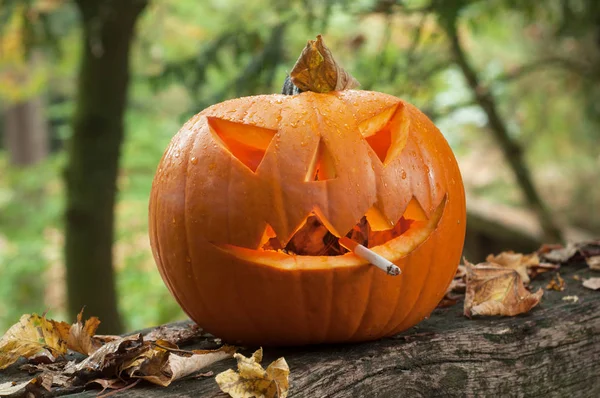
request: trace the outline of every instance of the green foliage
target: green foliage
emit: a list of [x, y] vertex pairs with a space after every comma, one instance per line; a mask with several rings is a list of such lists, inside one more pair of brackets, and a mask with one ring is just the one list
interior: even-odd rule
[[[404, 97], [434, 118], [459, 156], [469, 192], [517, 206], [523, 203], [486, 128], [486, 118], [472, 100], [472, 94], [453, 65], [440, 23], [457, 15], [462, 42], [483, 83], [494, 95], [511, 133], [522, 145], [541, 192], [559, 217], [575, 225], [600, 232], [600, 215], [595, 211], [600, 200], [600, 191], [589, 182], [598, 180], [600, 167], [600, 104], [598, 28], [592, 17], [598, 14], [598, 1], [588, 0], [538, 2], [513, 0], [473, 1], [319, 1], [313, 0], [244, 2], [237, 0], [207, 2], [168, 0], [151, 2], [138, 27], [138, 35], [132, 55], [132, 83], [126, 120], [127, 136], [121, 159], [115, 250], [120, 305], [128, 331], [185, 317], [161, 281], [152, 260], [147, 237], [147, 205], [152, 179], [161, 154], [184, 121], [210, 104], [242, 95], [279, 92], [284, 79], [307, 40], [325, 32], [325, 40], [343, 66], [362, 83], [362, 87]], [[0, 331], [16, 320], [21, 313], [50, 309], [54, 315], [64, 312], [59, 286], [49, 278], [61, 268], [62, 156], [60, 152], [33, 170], [11, 170], [0, 152], [0, 281], [0, 300], [11, 305], [0, 306]], [[71, 134], [68, 119], [74, 107], [73, 98], [79, 50], [71, 5], [51, 13], [50, 30], [56, 32], [53, 45], [63, 49], [58, 60], [46, 56], [44, 66], [49, 77], [42, 88], [49, 100], [48, 116], [57, 128], [52, 131], [59, 148]], [[4, 26], [5, 6], [16, 2], [0, 2], [0, 26]], [[432, 7], [443, 7], [441, 18], [430, 12]], [[46, 28], [34, 26], [40, 35]], [[4, 70], [0, 61], [0, 79]]]

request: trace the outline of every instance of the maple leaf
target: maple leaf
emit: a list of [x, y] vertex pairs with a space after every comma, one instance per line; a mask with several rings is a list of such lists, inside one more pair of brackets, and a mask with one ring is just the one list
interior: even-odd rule
[[539, 303], [543, 293], [541, 287], [534, 295], [525, 289], [519, 273], [512, 269], [484, 266], [475, 266], [466, 262], [467, 272], [467, 282], [464, 309], [465, 316], [470, 317], [474, 315], [497, 315], [512, 316], [527, 312]]
[[289, 368], [284, 358], [282, 357], [271, 363], [266, 370], [260, 365], [263, 356], [262, 347], [249, 358], [239, 354], [234, 355], [237, 361], [238, 372], [230, 369], [217, 375], [216, 380], [221, 390], [234, 398], [248, 398], [253, 397], [276, 398], [283, 398], [287, 397], [289, 388]]
[[500, 266], [504, 268], [508, 268], [513, 269], [519, 273], [524, 284], [528, 285], [531, 279], [541, 273], [558, 269], [558, 265], [549, 264], [540, 262], [540, 259], [537, 253], [532, 253], [527, 255], [520, 253], [516, 253], [512, 251], [506, 251], [497, 255], [489, 254], [486, 259], [488, 266]]
[[30, 358], [41, 353], [47, 353], [54, 357], [62, 355], [66, 353], [68, 348], [67, 337], [69, 333], [70, 325], [64, 322], [58, 322], [36, 314], [26, 314], [21, 317], [19, 322], [11, 327], [0, 340], [0, 369], [4, 369], [14, 363], [21, 357]]

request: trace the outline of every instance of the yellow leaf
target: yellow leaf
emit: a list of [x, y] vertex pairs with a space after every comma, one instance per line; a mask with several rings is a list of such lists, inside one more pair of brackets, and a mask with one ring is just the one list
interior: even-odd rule
[[280, 358], [270, 364], [266, 371], [260, 364], [262, 357], [262, 348], [253, 353], [252, 357], [248, 358], [240, 354], [233, 355], [237, 359], [238, 372], [230, 369], [217, 375], [216, 380], [221, 390], [234, 398], [250, 398], [254, 397], [275, 398], [283, 398], [287, 397], [289, 386], [289, 368], [284, 358]]
[[525, 289], [519, 273], [512, 269], [483, 266], [474, 266], [466, 262], [467, 272], [466, 293], [464, 307], [464, 314], [468, 317], [475, 315], [495, 315], [512, 316], [527, 312], [539, 303], [543, 293], [541, 287], [534, 295]]
[[13, 363], [17, 361], [19, 357], [29, 358], [47, 349], [53, 356], [64, 355], [67, 351], [67, 346], [66, 337], [68, 336], [70, 327], [67, 323], [50, 320], [36, 314], [26, 315], [22, 316], [19, 322], [11, 327], [0, 340], [0, 369], [4, 369]]

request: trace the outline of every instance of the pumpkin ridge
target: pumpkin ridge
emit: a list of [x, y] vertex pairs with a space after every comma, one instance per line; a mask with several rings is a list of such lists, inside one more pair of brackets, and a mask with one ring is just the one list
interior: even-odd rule
[[[374, 275], [374, 271], [373, 267], [370, 267], [368, 273], [369, 271], [368, 284], [368, 291], [369, 291], [367, 299], [365, 300], [365, 304], [363, 308], [362, 314], [360, 316], [359, 321], [355, 330], [349, 335], [348, 340], [353, 340], [355, 337], [361, 330], [365, 316], [372, 300], [373, 285]], [[382, 303], [378, 303], [378, 305], [383, 305]]]
[[[194, 280], [198, 280], [195, 269], [191, 251], [189, 250], [190, 234], [188, 223], [189, 219], [187, 215], [187, 211], [183, 211], [182, 215], [184, 228], [185, 247], [186, 259], [188, 258], [191, 260], [185, 262], [185, 266], [190, 272]], [[187, 201], [189, 196], [187, 191], [188, 185], [189, 170], [191, 162], [189, 162], [189, 152], [187, 152], [184, 159], [187, 165], [184, 176], [183, 191], [183, 203], [184, 209], [187, 209]], [[208, 306], [204, 304], [204, 300], [200, 299], [196, 301], [198, 302], [202, 312], [205, 314], [210, 314], [210, 310], [208, 310]], [[194, 149], [198, 135], [195, 135], [191, 146]], [[187, 314], [189, 312], [182, 306], [182, 307]], [[203, 297], [201, 293], [199, 297]]]
[[328, 313], [326, 326], [324, 327], [325, 333], [322, 341], [330, 341], [331, 328], [332, 324], [332, 319], [336, 310], [334, 306], [335, 298], [336, 298], [335, 289], [336, 283], [335, 283], [337, 272], [334, 270], [331, 274], [331, 282], [327, 285], [330, 286], [329, 305], [329, 309]]

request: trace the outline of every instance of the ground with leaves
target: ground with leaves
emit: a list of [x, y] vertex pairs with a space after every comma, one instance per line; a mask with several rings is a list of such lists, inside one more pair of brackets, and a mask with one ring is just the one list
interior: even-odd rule
[[[513, 317], [464, 317], [464, 298], [459, 294], [455, 304], [435, 310], [431, 317], [414, 328], [393, 338], [361, 344], [291, 348], [284, 349], [266, 348], [260, 365], [260, 356], [251, 348], [242, 348], [236, 360], [226, 359], [175, 381], [167, 387], [160, 387], [143, 380], [127, 391], [120, 392], [119, 396], [152, 398], [156, 397], [213, 396], [219, 393], [218, 379], [231, 386], [259, 385], [276, 390], [286, 384], [273, 381], [289, 367], [289, 397], [333, 396], [338, 397], [362, 396], [376, 392], [392, 395], [402, 391], [417, 391], [429, 395], [462, 395], [466, 392], [477, 395], [519, 392], [536, 396], [551, 394], [591, 397], [600, 395], [600, 383], [596, 380], [600, 367], [600, 293], [583, 285], [599, 277], [589, 260], [600, 246], [561, 257], [560, 283], [556, 269], [533, 276], [529, 271], [531, 292], [543, 291], [542, 300], [527, 313]], [[145, 340], [157, 341], [162, 338], [176, 342], [184, 351], [214, 349], [221, 346], [221, 342], [213, 337], [190, 334], [188, 325], [175, 328], [160, 327], [145, 332]], [[33, 378], [18, 367], [25, 365], [21, 360], [0, 373], [0, 383], [13, 382], [17, 385]], [[99, 390], [82, 391], [93, 386], [74, 386], [54, 389], [56, 395], [76, 394], [80, 397], [94, 397]], [[248, 374], [260, 376], [253, 383], [243, 378]], [[113, 381], [103, 381], [98, 388], [102, 388]]]

